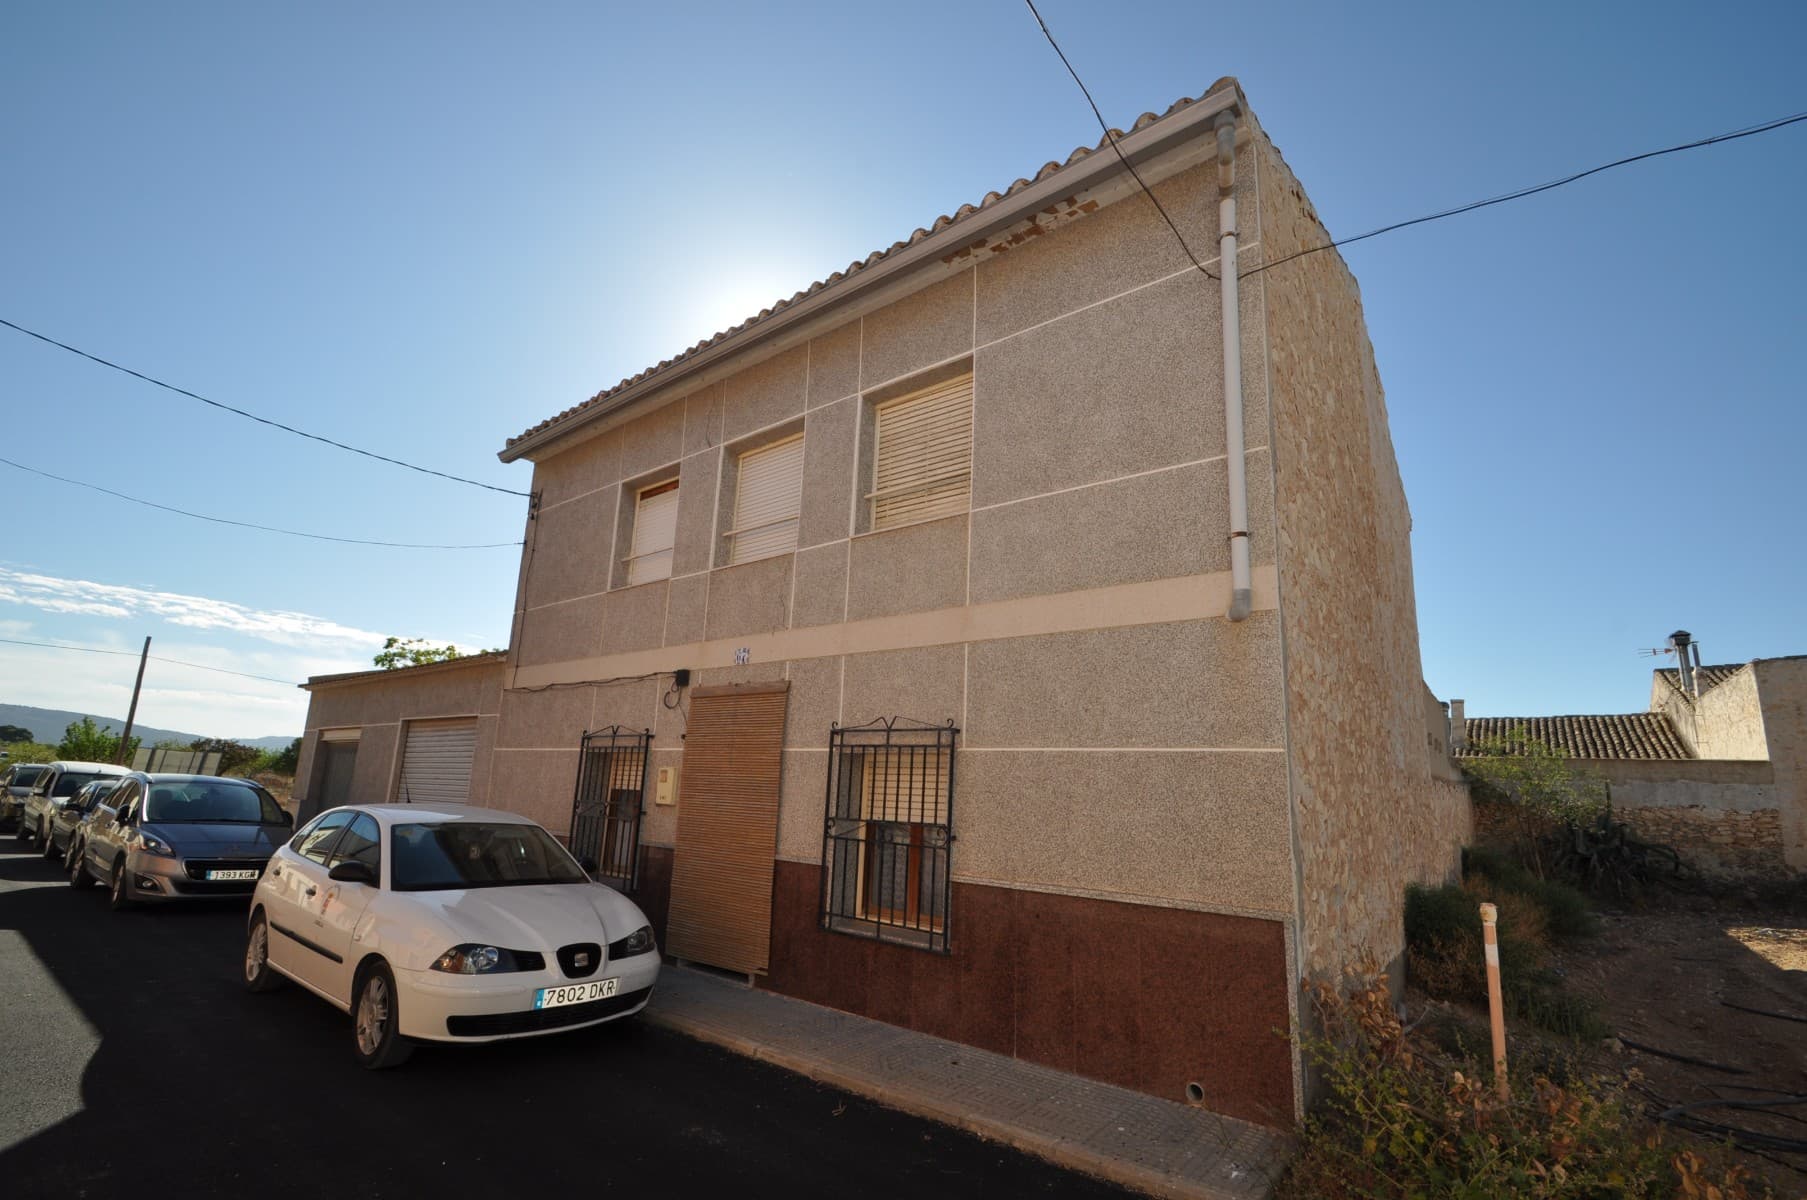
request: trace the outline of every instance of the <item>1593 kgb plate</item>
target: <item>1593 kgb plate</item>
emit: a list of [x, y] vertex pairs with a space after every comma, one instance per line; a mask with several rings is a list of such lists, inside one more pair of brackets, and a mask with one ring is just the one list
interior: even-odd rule
[[256, 880], [260, 873], [255, 869], [211, 869], [206, 871], [205, 878], [209, 881], [243, 881]]
[[610, 978], [577, 984], [557, 986], [539, 989], [536, 994], [534, 1008], [541, 1009], [588, 1002], [613, 996], [617, 990], [619, 979]]

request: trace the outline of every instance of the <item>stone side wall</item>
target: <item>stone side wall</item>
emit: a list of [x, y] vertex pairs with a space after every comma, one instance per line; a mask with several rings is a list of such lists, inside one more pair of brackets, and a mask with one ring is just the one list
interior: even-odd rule
[[[1407, 882], [1447, 880], [1459, 870], [1459, 850], [1472, 834], [1472, 815], [1464, 788], [1432, 779], [1410, 557], [1410, 517], [1389, 436], [1386, 409], [1355, 281], [1335, 250], [1291, 261], [1253, 278], [1267, 308], [1269, 378], [1291, 783], [1303, 971], [1324, 973], [1363, 959], [1389, 965], [1403, 950], [1403, 893]], [[1329, 240], [1296, 179], [1272, 144], [1259, 134], [1261, 242], [1241, 271]]]
[[1766, 738], [1775, 777], [1785, 861], [1791, 872], [1807, 872], [1807, 656], [1757, 660], [1754, 666]]

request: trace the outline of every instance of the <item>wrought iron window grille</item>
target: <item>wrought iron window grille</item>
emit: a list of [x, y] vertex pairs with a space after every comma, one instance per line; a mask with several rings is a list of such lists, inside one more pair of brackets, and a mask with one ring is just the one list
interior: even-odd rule
[[891, 717], [856, 727], [831, 726], [824, 831], [823, 874], [820, 923], [825, 930], [911, 946], [942, 954], [950, 954], [952, 817], [955, 792], [955, 753], [959, 730], [951, 719], [941, 725]]
[[577, 859], [592, 859], [599, 865], [594, 877], [627, 893], [637, 889], [641, 819], [645, 805], [646, 775], [652, 735], [650, 730], [634, 731], [618, 726], [582, 734], [579, 769], [570, 823], [569, 849]]

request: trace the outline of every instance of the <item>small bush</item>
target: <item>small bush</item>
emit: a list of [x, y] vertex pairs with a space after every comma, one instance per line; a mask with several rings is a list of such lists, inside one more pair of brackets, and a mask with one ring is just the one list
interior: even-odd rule
[[1559, 881], [1541, 878], [1522, 864], [1498, 849], [1487, 847], [1471, 847], [1464, 852], [1463, 867], [1465, 879], [1485, 881], [1501, 892], [1509, 892], [1528, 898], [1543, 910], [1545, 923], [1551, 935], [1563, 941], [1591, 936], [1597, 932], [1597, 924], [1588, 898], [1580, 891]]
[[1301, 1149], [1273, 1194], [1281, 1200], [1488, 1200], [1521, 1197], [1573, 1200], [1618, 1197], [1642, 1200], [1694, 1197], [1753, 1200], [1748, 1172], [1673, 1145], [1665, 1132], [1641, 1120], [1623, 1082], [1515, 1072], [1509, 1097], [1501, 1099], [1487, 1081], [1492, 1071], [1468, 1056], [1443, 1057], [1401, 1026], [1384, 978], [1350, 978], [1342, 990], [1318, 982], [1306, 986], [1323, 1033], [1303, 1044], [1325, 1080], [1328, 1096], [1302, 1134]]

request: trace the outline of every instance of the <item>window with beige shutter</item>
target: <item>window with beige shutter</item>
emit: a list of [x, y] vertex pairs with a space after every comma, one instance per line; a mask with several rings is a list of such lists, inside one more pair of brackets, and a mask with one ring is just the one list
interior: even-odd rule
[[631, 585], [669, 578], [672, 572], [672, 553], [675, 540], [679, 483], [676, 478], [640, 489], [636, 495], [630, 554], [627, 559], [627, 584]]
[[875, 408], [874, 483], [867, 497], [871, 504], [871, 529], [878, 530], [964, 513], [970, 507], [973, 409], [973, 377], [969, 374], [881, 403]]
[[735, 503], [731, 529], [722, 536], [728, 539], [728, 562], [740, 563], [791, 552], [796, 548], [805, 445], [802, 434], [739, 455], [737, 463]]

